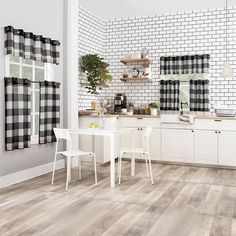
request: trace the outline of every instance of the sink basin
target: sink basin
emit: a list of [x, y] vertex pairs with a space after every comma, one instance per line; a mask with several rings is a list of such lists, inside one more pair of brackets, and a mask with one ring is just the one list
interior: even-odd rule
[[184, 116], [189, 117], [190, 122], [181, 121], [179, 118], [180, 115], [179, 114], [175, 115], [169, 115], [163, 114], [165, 115], [161, 115], [160, 118], [162, 123], [171, 123], [186, 124], [192, 124], [194, 121], [194, 116], [192, 115], [186, 115]]

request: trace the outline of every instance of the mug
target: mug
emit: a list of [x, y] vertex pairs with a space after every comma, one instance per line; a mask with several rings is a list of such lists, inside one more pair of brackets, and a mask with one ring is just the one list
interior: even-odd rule
[[122, 114], [126, 115], [125, 114], [127, 113], [127, 109], [126, 108], [122, 108], [121, 110]]

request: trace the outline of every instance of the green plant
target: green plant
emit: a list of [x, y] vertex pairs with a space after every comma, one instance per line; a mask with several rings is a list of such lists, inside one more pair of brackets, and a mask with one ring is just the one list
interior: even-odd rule
[[157, 110], [158, 106], [157, 103], [153, 102], [152, 102], [150, 103], [149, 103], [148, 107], [151, 108], [156, 108]]
[[100, 57], [96, 54], [88, 54], [86, 55], [81, 57], [80, 66], [81, 70], [85, 75], [87, 78], [89, 85], [85, 87], [88, 89], [88, 93], [95, 94], [93, 95], [98, 95], [100, 90], [102, 89], [102, 85], [103, 85], [112, 80], [112, 76], [110, 75], [108, 70], [103, 67], [106, 67], [104, 62], [103, 61], [104, 58]]

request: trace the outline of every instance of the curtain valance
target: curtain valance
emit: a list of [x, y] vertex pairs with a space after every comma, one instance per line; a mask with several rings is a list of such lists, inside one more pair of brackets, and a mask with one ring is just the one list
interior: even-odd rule
[[177, 74], [187, 74], [204, 73], [208, 73], [209, 71], [210, 63], [210, 56], [209, 54], [206, 54], [202, 55], [192, 55], [169, 57], [161, 57], [160, 60], [160, 75]]
[[8, 54], [25, 58], [26, 59], [32, 59], [32, 60], [55, 64], [59, 65], [60, 53], [60, 42], [56, 40], [53, 40], [49, 38], [46, 38], [41, 35], [36, 35], [30, 32], [25, 32], [21, 29], [15, 29], [11, 26], [7, 26], [4, 28], [5, 36], [5, 54], [8, 55]]

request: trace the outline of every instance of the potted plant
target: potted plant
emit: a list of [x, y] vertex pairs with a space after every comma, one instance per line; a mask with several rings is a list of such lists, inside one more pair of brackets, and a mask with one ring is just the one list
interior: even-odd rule
[[150, 102], [148, 106], [150, 110], [150, 114], [154, 116], [157, 116], [158, 111], [158, 107], [157, 103], [153, 102], [151, 102], [151, 104]]
[[105, 58], [100, 57], [96, 54], [89, 54], [82, 56], [80, 60], [80, 67], [83, 74], [86, 78], [88, 82], [88, 86], [84, 87], [88, 89], [88, 93], [90, 93], [94, 95], [99, 95], [99, 90], [101, 90], [103, 85], [105, 85], [112, 80], [112, 76], [106, 68], [110, 65], [102, 61]]

